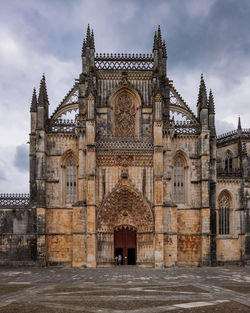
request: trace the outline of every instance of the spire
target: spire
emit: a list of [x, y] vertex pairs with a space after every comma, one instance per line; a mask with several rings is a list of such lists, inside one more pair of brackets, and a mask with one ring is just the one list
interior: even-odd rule
[[242, 131], [241, 122], [240, 115], [238, 118], [238, 125], [237, 129], [238, 131]]
[[92, 31], [90, 31], [90, 27], [88, 23], [87, 29], [86, 36], [83, 41], [82, 50], [82, 57], [85, 56], [86, 56], [86, 48], [89, 47], [93, 49], [95, 48], [94, 33], [92, 28]]
[[49, 104], [48, 96], [47, 91], [46, 82], [45, 75], [43, 72], [42, 82], [43, 80], [43, 86], [44, 100]]
[[201, 74], [201, 78], [200, 82], [199, 93], [198, 97], [197, 106], [203, 107], [207, 107], [207, 93], [205, 83], [203, 78], [203, 74]]
[[162, 41], [161, 32], [160, 25], [158, 25], [158, 47], [161, 48], [162, 48]]
[[86, 38], [86, 45], [89, 46], [90, 46], [91, 42], [91, 40], [90, 27], [88, 23]]
[[31, 103], [30, 112], [37, 112], [37, 101], [36, 90], [34, 87], [33, 92], [32, 99]]
[[44, 106], [45, 104], [49, 105], [49, 102], [47, 92], [46, 83], [45, 74], [43, 74], [40, 84], [39, 93], [38, 102], [38, 106]]
[[41, 79], [40, 84], [39, 92], [38, 101], [38, 106], [43, 107], [44, 105], [44, 100], [43, 85], [43, 79]]
[[214, 114], [215, 112], [214, 98], [213, 97], [212, 90], [210, 89], [208, 104], [209, 108], [209, 112], [210, 114]]

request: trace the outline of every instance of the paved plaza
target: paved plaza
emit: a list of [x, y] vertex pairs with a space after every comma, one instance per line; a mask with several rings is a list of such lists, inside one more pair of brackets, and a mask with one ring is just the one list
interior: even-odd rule
[[85, 269], [77, 268], [0, 268], [0, 313], [32, 313], [69, 313], [78, 312], [91, 313], [95, 312], [108, 313], [141, 313], [182, 312], [186, 313], [221, 312], [239, 313], [250, 312], [250, 267], [176, 268], [171, 268], [159, 270], [147, 268], [117, 266], [112, 268]]

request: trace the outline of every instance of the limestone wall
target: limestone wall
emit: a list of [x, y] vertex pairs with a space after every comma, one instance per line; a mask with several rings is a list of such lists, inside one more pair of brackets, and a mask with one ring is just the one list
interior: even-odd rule
[[177, 209], [177, 229], [178, 233], [177, 238], [178, 260], [178, 265], [199, 265], [201, 260], [201, 221], [200, 210], [184, 209]]
[[[244, 250], [244, 231], [245, 233], [243, 219], [244, 221], [244, 214], [241, 209], [240, 192], [241, 180], [220, 179], [217, 183], [217, 247], [217, 260], [219, 263], [236, 262], [240, 263], [243, 259]], [[231, 203], [229, 215], [229, 234], [221, 235], [219, 233], [219, 208], [218, 199], [221, 192], [227, 190], [231, 197]]]
[[34, 223], [35, 219], [34, 210], [30, 208], [20, 208], [7, 208], [5, 209], [1, 208], [0, 213], [0, 265], [34, 265], [36, 260], [36, 231], [34, 227]]

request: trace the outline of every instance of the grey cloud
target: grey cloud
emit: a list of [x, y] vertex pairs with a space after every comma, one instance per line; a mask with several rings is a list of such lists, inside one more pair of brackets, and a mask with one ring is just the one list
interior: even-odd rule
[[28, 149], [28, 145], [22, 144], [24, 145], [17, 146], [16, 148], [16, 152], [14, 158], [14, 164], [17, 169], [22, 172], [27, 172], [29, 169], [29, 164]]
[[[169, 77], [174, 80], [175, 86], [183, 97], [195, 112], [200, 73], [204, 72], [208, 90], [212, 88], [215, 96], [217, 133], [233, 130], [238, 113], [242, 115], [242, 126], [247, 128], [250, 117], [249, 107], [250, 65], [250, 41], [249, 32], [250, 0], [237, 1], [233, 0], [129, 0], [125, 1], [121, 0], [45, 0], [41, 1], [31, 0], [12, 0], [1, 2], [0, 19], [0, 36], [5, 35], [13, 41], [14, 45], [0, 47], [0, 61], [1, 75], [0, 79], [1, 111], [4, 116], [9, 116], [0, 124], [2, 146], [8, 146], [9, 142], [18, 146], [15, 155], [15, 167], [12, 162], [12, 177], [19, 175], [19, 186], [13, 178], [9, 185], [12, 189], [20, 188], [20, 182], [26, 177], [28, 166], [28, 152], [21, 143], [26, 142], [29, 130], [29, 109], [33, 86], [39, 87], [42, 72], [46, 73], [48, 93], [51, 105], [50, 112], [52, 112], [73, 84], [81, 69], [81, 47], [88, 23], [94, 28], [97, 52], [120, 52], [151, 53], [154, 33], [160, 23], [162, 30], [162, 36], [167, 39]], [[0, 166], [3, 174], [5, 166]]]
[[227, 123], [229, 122], [217, 120], [216, 123], [216, 131], [217, 135], [220, 135], [233, 130], [235, 129], [235, 126], [231, 123]]
[[2, 181], [6, 181], [6, 175], [3, 169], [0, 168], [0, 180]]

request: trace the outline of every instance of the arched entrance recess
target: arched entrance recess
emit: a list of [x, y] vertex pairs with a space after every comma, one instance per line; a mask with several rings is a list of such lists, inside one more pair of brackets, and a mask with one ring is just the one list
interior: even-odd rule
[[[97, 210], [97, 243], [98, 247], [97, 256], [97, 265], [110, 265], [114, 263], [115, 249], [114, 241], [116, 232], [123, 229], [124, 233], [129, 232], [125, 229], [135, 231], [135, 242], [125, 242], [120, 248], [125, 249], [134, 248], [135, 255], [135, 259], [134, 263], [138, 265], [153, 266], [154, 260], [154, 236], [153, 232], [154, 226], [153, 214], [149, 204], [140, 193], [133, 188], [129, 180], [123, 178], [114, 189], [111, 193], [107, 195], [100, 205]], [[120, 236], [125, 236], [121, 231]], [[124, 250], [123, 254], [129, 252]], [[136, 247], [132, 247], [134, 243]]]

